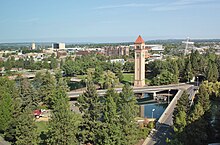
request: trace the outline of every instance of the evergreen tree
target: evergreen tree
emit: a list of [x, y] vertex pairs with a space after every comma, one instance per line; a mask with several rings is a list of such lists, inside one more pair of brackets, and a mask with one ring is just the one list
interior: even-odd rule
[[49, 127], [47, 135], [47, 140], [45, 141], [49, 144], [54, 145], [58, 144], [61, 145], [68, 145], [77, 144], [76, 134], [78, 130], [77, 129], [79, 123], [77, 115], [75, 113], [71, 112], [68, 99], [66, 92], [67, 89], [65, 83], [61, 78], [58, 83], [57, 87], [56, 88], [56, 92], [53, 97], [56, 98], [55, 101], [53, 108], [54, 108], [52, 114], [51, 120], [49, 122]]
[[213, 82], [216, 82], [218, 80], [219, 76], [218, 68], [217, 67], [216, 63], [213, 63], [213, 67], [212, 65], [213, 71]]
[[177, 100], [177, 104], [174, 110], [173, 117], [174, 131], [179, 132], [179, 133], [183, 131], [183, 129], [186, 125], [186, 116], [189, 110], [189, 99], [187, 94], [185, 90], [182, 95], [178, 101]]
[[204, 111], [208, 111], [209, 110], [211, 105], [210, 104], [209, 94], [208, 93], [206, 89], [204, 84], [202, 84], [199, 89], [198, 100], [198, 101], [201, 105], [202, 106]]
[[122, 133], [121, 129], [122, 127], [120, 123], [120, 117], [118, 112], [117, 103], [118, 94], [112, 88], [108, 90], [104, 99], [104, 103], [103, 104], [104, 108], [103, 109], [103, 117], [102, 124], [103, 128], [100, 131], [102, 135], [101, 139], [102, 137], [101, 143], [99, 140], [98, 144], [105, 144], [118, 145], [122, 144]]
[[187, 62], [189, 63], [187, 63], [184, 76], [185, 80], [189, 82], [192, 78], [193, 77], [192, 66], [190, 61]]
[[174, 131], [177, 132], [181, 133], [185, 127], [186, 125], [186, 112], [182, 111], [180, 111], [176, 114], [174, 122]]
[[16, 124], [15, 134], [16, 140], [15, 144], [18, 145], [33, 145], [37, 144], [37, 133], [36, 127], [34, 123], [35, 123], [33, 113], [32, 115], [32, 110], [27, 106], [16, 119], [17, 120], [16, 122], [17, 126]]
[[56, 98], [52, 97], [54, 96], [53, 92], [54, 94], [56, 87], [56, 80], [54, 76], [50, 74], [51, 73], [47, 71], [46, 73], [37, 73], [34, 81], [34, 86], [37, 90], [39, 97], [40, 95], [40, 100], [46, 104], [47, 104], [49, 108], [52, 108]]
[[89, 143], [94, 144], [100, 141], [97, 141], [100, 139], [101, 133], [99, 132], [101, 128], [102, 109], [100, 98], [97, 93], [96, 89], [93, 83], [91, 82], [87, 82], [87, 89], [77, 100], [79, 104], [79, 109], [83, 114], [82, 118], [83, 120], [81, 124], [80, 125], [79, 138], [81, 142], [85, 144]]
[[201, 118], [202, 115], [204, 115], [204, 110], [202, 105], [198, 102], [194, 107], [191, 113], [188, 118], [188, 122], [191, 123]]
[[22, 101], [22, 107], [24, 108], [29, 105], [30, 105], [30, 106], [33, 110], [37, 105], [38, 107], [39, 99], [38, 97], [37, 99], [37, 94], [36, 90], [35, 90], [30, 82], [26, 79], [19, 78], [19, 82], [18, 87], [20, 97]]
[[0, 132], [3, 133], [10, 127], [10, 124], [13, 119], [13, 112], [15, 111], [14, 104], [16, 102], [17, 92], [14, 82], [2, 77], [0, 79]]
[[120, 116], [120, 122], [122, 126], [123, 140], [122, 144], [126, 144], [131, 145], [135, 144], [137, 141], [137, 126], [134, 119], [135, 119], [136, 116], [138, 111], [138, 105], [135, 103], [137, 102], [131, 87], [130, 88], [129, 84], [126, 84], [123, 88], [121, 93], [120, 94], [119, 112]]
[[12, 115], [13, 108], [12, 103], [12, 99], [10, 94], [6, 92], [1, 92], [0, 97], [0, 132], [4, 132], [9, 126], [10, 122], [11, 121], [13, 116]]
[[211, 82], [215, 81], [214, 80], [214, 76], [213, 67], [211, 61], [209, 61], [209, 63], [207, 73], [207, 80]]

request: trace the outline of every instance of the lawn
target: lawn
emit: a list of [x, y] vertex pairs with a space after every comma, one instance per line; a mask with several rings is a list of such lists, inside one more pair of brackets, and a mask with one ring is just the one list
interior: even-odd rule
[[134, 78], [134, 73], [123, 73], [124, 78], [123, 79], [123, 83], [126, 83], [133, 84]]
[[37, 130], [38, 134], [39, 133], [47, 131], [48, 126], [48, 122], [44, 121], [38, 121], [40, 122], [36, 122]]

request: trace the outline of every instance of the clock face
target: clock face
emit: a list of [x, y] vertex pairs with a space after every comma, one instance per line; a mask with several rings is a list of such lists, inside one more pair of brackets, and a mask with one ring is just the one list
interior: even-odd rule
[[137, 52], [136, 57], [140, 57], [140, 54], [138, 53]]

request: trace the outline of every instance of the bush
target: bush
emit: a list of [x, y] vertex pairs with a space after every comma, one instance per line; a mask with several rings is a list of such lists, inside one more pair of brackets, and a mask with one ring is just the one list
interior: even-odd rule
[[155, 125], [153, 121], [152, 121], [148, 123], [147, 128], [152, 129], [156, 126]]

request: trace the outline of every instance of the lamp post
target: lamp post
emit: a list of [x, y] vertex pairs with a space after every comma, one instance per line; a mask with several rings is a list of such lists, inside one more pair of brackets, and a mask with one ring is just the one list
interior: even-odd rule
[[198, 82], [199, 83], [198, 81], [199, 77], [197, 75], [197, 86], [199, 86]]
[[152, 109], [152, 120], [153, 118], [153, 113], [155, 110], [156, 109]]

